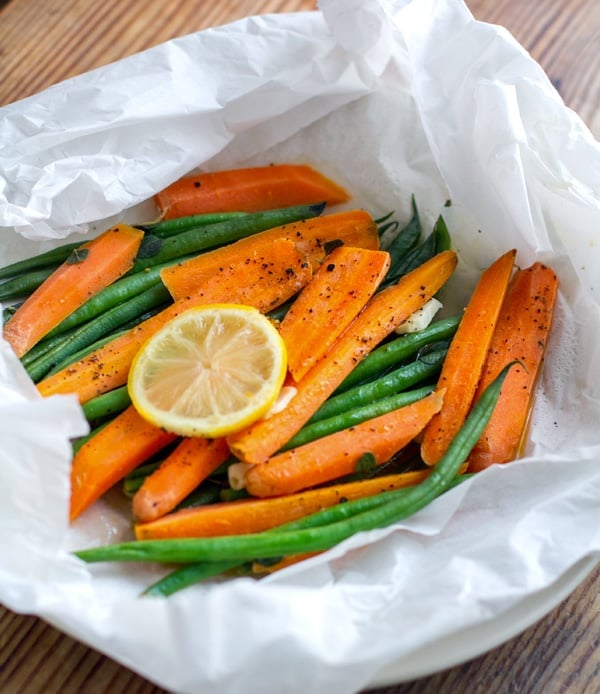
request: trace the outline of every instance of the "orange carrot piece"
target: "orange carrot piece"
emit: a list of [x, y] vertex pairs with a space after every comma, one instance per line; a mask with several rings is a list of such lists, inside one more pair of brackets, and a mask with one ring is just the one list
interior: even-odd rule
[[234, 282], [230, 276], [223, 277], [216, 275], [206, 281], [200, 290], [194, 294], [178, 300], [167, 308], [96, 350], [88, 356], [41, 381], [37, 386], [40, 393], [45, 396], [58, 393], [76, 393], [82, 404], [94, 397], [126, 383], [132, 360], [143, 343], [170, 320], [189, 308], [212, 303], [241, 303], [252, 306], [263, 312], [271, 310], [296, 294], [312, 277], [312, 268], [302, 253], [298, 252], [294, 245], [284, 239], [273, 245], [277, 253], [284, 247], [293, 251], [295, 260], [282, 265], [279, 259], [273, 261], [268, 282], [259, 281], [269, 269], [263, 267], [261, 262], [239, 265]]
[[252, 466], [246, 473], [246, 489], [250, 495], [263, 498], [291, 494], [354, 473], [362, 456], [369, 454], [373, 455], [377, 465], [384, 463], [413, 440], [440, 409], [443, 401], [443, 391], [438, 390], [411, 404], [296, 448], [278, 454], [263, 463]]
[[70, 258], [59, 266], [23, 303], [4, 326], [4, 337], [11, 345], [18, 357], [22, 356], [71, 313], [106, 286], [123, 275], [132, 267], [144, 234], [141, 230], [120, 223], [82, 245]]
[[501, 256], [483, 272], [472, 294], [456, 332], [450, 344], [438, 381], [438, 387], [447, 389], [444, 404], [440, 412], [433, 418], [424, 431], [421, 446], [421, 456], [426, 464], [433, 465], [442, 457], [452, 439], [463, 423], [472, 403], [490, 343], [513, 270], [516, 251], [512, 249]]
[[246, 499], [229, 502], [224, 502], [177, 511], [152, 522], [137, 523], [134, 528], [137, 539], [158, 539], [243, 534], [263, 531], [346, 501], [375, 495], [382, 492], [418, 484], [429, 474], [430, 470], [425, 470], [381, 476], [382, 477], [343, 483], [267, 499]]
[[133, 406], [129, 406], [81, 447], [73, 458], [71, 473], [71, 496], [70, 519], [74, 520], [121, 479], [155, 453], [176, 440], [176, 436], [150, 424], [139, 415]]
[[219, 466], [230, 456], [229, 449], [224, 439], [208, 439], [199, 437], [197, 438], [184, 438], [155, 471], [146, 478], [132, 500], [133, 515], [140, 522], [147, 522], [155, 520], [170, 512]]
[[210, 212], [242, 211], [251, 212], [302, 204], [325, 202], [330, 205], [346, 202], [350, 197], [347, 191], [319, 172], [309, 166], [296, 164], [283, 164], [188, 175], [173, 183], [155, 196], [155, 200], [165, 219]]
[[531, 266], [515, 273], [508, 290], [486, 359], [481, 380], [476, 393], [475, 400], [507, 363], [517, 359], [521, 364], [512, 368], [503, 384], [499, 399], [487, 427], [469, 457], [469, 472], [477, 472], [495, 463], [500, 464], [512, 461], [519, 455], [533, 402], [535, 388], [542, 365], [548, 338], [551, 329], [558, 286], [558, 278], [552, 269], [537, 261]]
[[443, 285], [453, 272], [457, 263], [457, 257], [454, 251], [443, 251], [400, 279], [397, 283], [375, 294], [362, 311], [343, 333], [326, 356], [319, 360], [297, 384], [297, 393], [282, 410], [228, 437], [228, 442], [233, 454], [242, 461], [252, 463], [262, 463], [279, 450], [305, 423], [357, 364], [379, 343], [414, 312], [423, 306]]
[[210, 252], [201, 254], [193, 258], [165, 269], [161, 273], [161, 279], [175, 300], [191, 294], [213, 273], [226, 270], [230, 267], [237, 267], [256, 254], [258, 248], [264, 248], [275, 239], [283, 238], [293, 242], [301, 252], [305, 253], [316, 271], [325, 256], [325, 243], [340, 240], [345, 244], [375, 250], [379, 248], [379, 237], [377, 227], [371, 215], [362, 210], [352, 210], [345, 212], [322, 216], [269, 229]]
[[288, 370], [296, 381], [300, 380], [319, 358], [325, 355], [339, 336], [364, 307], [382, 281], [390, 265], [390, 257], [387, 252], [343, 246], [335, 248], [327, 257], [326, 261], [300, 293], [279, 326], [279, 331], [287, 347]]

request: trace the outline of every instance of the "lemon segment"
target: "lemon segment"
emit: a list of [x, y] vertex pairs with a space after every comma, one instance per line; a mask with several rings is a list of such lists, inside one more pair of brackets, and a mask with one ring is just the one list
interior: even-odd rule
[[220, 437], [242, 429], [266, 414], [279, 394], [287, 372], [287, 355], [283, 340], [270, 320], [253, 307], [234, 304], [218, 304], [189, 309], [170, 321], [141, 347], [132, 364], [128, 381], [128, 388], [132, 403], [142, 417], [167, 431], [184, 436]]

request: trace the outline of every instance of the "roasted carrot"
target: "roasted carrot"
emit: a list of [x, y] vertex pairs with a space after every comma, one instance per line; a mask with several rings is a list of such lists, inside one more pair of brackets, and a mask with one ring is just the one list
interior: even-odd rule
[[352, 482], [341, 483], [297, 493], [266, 499], [246, 499], [229, 502], [223, 502], [177, 511], [152, 522], [138, 523], [134, 526], [137, 539], [156, 539], [172, 537], [196, 537], [241, 534], [266, 530], [345, 501], [374, 495], [388, 490], [411, 486], [420, 482], [429, 474], [429, 470], [388, 475]]
[[487, 356], [475, 400], [506, 364], [515, 361], [521, 362], [512, 368], [503, 383], [499, 399], [484, 432], [469, 456], [469, 472], [477, 472], [495, 463], [506, 463], [516, 458], [519, 454], [533, 402], [535, 386], [542, 366], [548, 338], [551, 329], [558, 286], [558, 278], [552, 269], [539, 262], [527, 268], [517, 270], [509, 286]]
[[210, 212], [242, 211], [250, 212], [307, 203], [325, 202], [329, 205], [346, 202], [350, 197], [347, 191], [311, 167], [298, 164], [283, 164], [188, 175], [173, 183], [154, 197], [164, 219]]
[[362, 309], [381, 283], [390, 265], [390, 257], [387, 252], [344, 246], [334, 249], [296, 299], [279, 326], [279, 330], [287, 348], [288, 368], [295, 381], [300, 380], [319, 358], [326, 354], [338, 337]]
[[421, 445], [421, 456], [426, 464], [433, 465], [442, 457], [455, 434], [461, 427], [471, 406], [490, 343], [513, 270], [516, 251], [512, 249], [501, 256], [482, 273], [465, 310], [457, 330], [450, 344], [438, 381], [438, 387], [447, 389], [443, 407], [425, 428]]
[[443, 400], [443, 391], [437, 390], [419, 401], [296, 448], [278, 454], [263, 463], [254, 465], [247, 470], [245, 475], [246, 489], [250, 495], [260, 497], [271, 497], [290, 494], [321, 484], [332, 481], [355, 472], [363, 456], [369, 455], [376, 465], [382, 464], [407, 445], [422, 431], [433, 415], [440, 410]]
[[297, 384], [297, 393], [282, 410], [227, 438], [233, 454], [244, 462], [261, 463], [279, 450], [307, 421], [350, 372], [366, 355], [401, 323], [428, 301], [444, 284], [456, 268], [457, 256], [453, 251], [444, 251], [400, 279], [398, 283], [375, 294], [362, 311], [350, 324], [325, 357], [318, 361]]
[[[280, 239], [270, 247], [276, 257], [267, 262], [266, 255], [250, 263], [241, 263], [236, 272], [222, 276], [217, 274], [207, 280], [195, 294], [180, 299], [159, 313], [94, 351], [89, 355], [41, 381], [38, 385], [39, 392], [45, 396], [57, 393], [76, 393], [82, 405], [92, 398], [126, 383], [132, 360], [143, 343], [170, 320], [189, 308], [210, 303], [241, 303], [253, 306], [265, 313], [295, 295], [312, 277], [312, 269], [304, 255], [288, 240]], [[283, 252], [288, 253], [289, 260], [284, 265], [280, 261]]]
[[165, 459], [156, 470], [146, 477], [140, 488], [133, 497], [132, 505], [134, 517], [140, 522], [152, 521], [170, 512], [222, 463], [230, 456], [229, 449], [224, 439], [208, 439], [199, 437], [197, 438], [184, 438]]
[[305, 253], [316, 271], [324, 256], [326, 243], [340, 241], [347, 245], [375, 250], [379, 248], [379, 239], [377, 227], [371, 215], [362, 210], [352, 210], [345, 212], [313, 218], [272, 228], [249, 237], [167, 268], [161, 272], [161, 278], [174, 298], [178, 299], [191, 293], [205, 280], [206, 276], [229, 267], [237, 267], [255, 254], [258, 245], [267, 245], [274, 239], [283, 238], [292, 241], [301, 252]]
[[144, 234], [141, 230], [123, 224], [119, 224], [78, 247], [23, 303], [4, 326], [4, 338], [10, 343], [17, 355], [21, 357], [67, 316], [106, 286], [123, 275], [132, 267]]
[[176, 436], [150, 424], [139, 415], [133, 406], [130, 406], [88, 440], [76, 453], [73, 459], [71, 473], [71, 496], [70, 519], [74, 520], [114, 485], [140, 464], [175, 440]]

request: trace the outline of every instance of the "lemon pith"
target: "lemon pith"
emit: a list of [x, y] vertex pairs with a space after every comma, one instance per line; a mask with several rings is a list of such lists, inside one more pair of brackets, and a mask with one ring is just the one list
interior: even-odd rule
[[277, 330], [268, 318], [252, 307], [232, 304], [219, 304], [189, 309], [172, 320], [145, 343], [134, 358], [129, 377], [128, 386], [132, 402], [141, 416], [154, 424], [179, 435], [217, 437], [242, 429], [263, 416], [275, 401], [285, 378], [287, 366], [285, 346]]

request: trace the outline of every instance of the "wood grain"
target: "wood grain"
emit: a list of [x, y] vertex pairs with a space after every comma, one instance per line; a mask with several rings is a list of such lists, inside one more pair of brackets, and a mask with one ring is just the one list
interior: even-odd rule
[[[253, 14], [316, 9], [314, 0], [135, 0], [92, 3], [87, 0], [10, 0], [0, 3], [0, 106], [27, 97], [57, 82], [150, 47], [168, 39]], [[542, 620], [502, 646], [464, 664], [413, 682], [372, 690], [378, 694], [480, 693], [573, 694], [597, 694], [600, 690], [600, 567], [567, 599]], [[568, 106], [577, 111], [596, 137], [600, 139], [600, 4], [599, 0], [467, 0], [467, 4], [477, 19], [505, 26], [544, 68]], [[163, 690], [104, 656], [55, 630], [36, 617], [16, 614], [0, 606], [0, 693], [5, 694], [73, 694], [84, 692], [94, 694], [162, 694]]]

